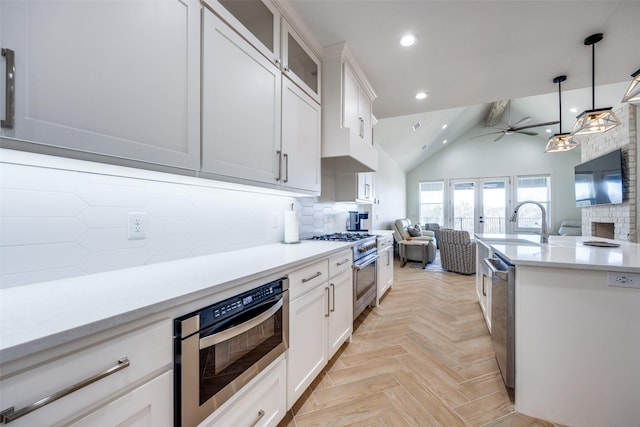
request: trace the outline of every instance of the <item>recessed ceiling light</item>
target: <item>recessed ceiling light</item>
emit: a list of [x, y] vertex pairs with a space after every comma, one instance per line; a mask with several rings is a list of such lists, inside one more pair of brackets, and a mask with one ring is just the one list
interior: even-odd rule
[[421, 122], [419, 121], [417, 122], [413, 125], [413, 129], [414, 131], [418, 130], [421, 126]]
[[553, 131], [550, 129], [546, 129], [547, 134], [548, 133], [551, 133]]
[[417, 40], [417, 35], [413, 33], [408, 33], [404, 35], [403, 35], [400, 41], [400, 44], [405, 47], [407, 47], [411, 46], [415, 44]]
[[425, 145], [422, 146], [422, 150], [426, 149], [427, 147], [426, 143]]
[[573, 108], [572, 109], [571, 107], [570, 112], [575, 113], [579, 112], [577, 111], [579, 110], [575, 107]]
[[443, 140], [442, 144], [445, 144], [449, 141], [445, 139], [446, 140]]
[[415, 97], [416, 99], [421, 100], [427, 98], [427, 93], [423, 91], [419, 92], [418, 92]]
[[445, 124], [441, 126], [443, 127], [442, 128], [443, 130], [447, 128], [448, 126], [449, 125]]

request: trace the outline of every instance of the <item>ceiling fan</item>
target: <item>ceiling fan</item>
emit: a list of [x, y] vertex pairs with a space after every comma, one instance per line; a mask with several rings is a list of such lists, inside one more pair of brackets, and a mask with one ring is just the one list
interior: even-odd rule
[[521, 119], [515, 123], [511, 125], [511, 115], [510, 100], [508, 103], [508, 112], [509, 116], [508, 121], [508, 126], [505, 128], [493, 128], [497, 131], [486, 134], [480, 135], [477, 137], [490, 135], [495, 134], [500, 134], [494, 141], [495, 142], [507, 135], [510, 135], [514, 133], [518, 133], [531, 136], [535, 136], [539, 133], [531, 131], [525, 130], [537, 127], [554, 125], [559, 123], [559, 121], [555, 121], [540, 123], [533, 124], [525, 126], [521, 126], [533, 119], [527, 116]]

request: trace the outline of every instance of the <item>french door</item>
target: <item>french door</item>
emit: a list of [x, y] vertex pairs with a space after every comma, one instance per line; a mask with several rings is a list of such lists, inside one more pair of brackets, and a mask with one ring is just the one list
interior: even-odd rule
[[468, 231], [472, 237], [474, 233], [506, 233], [507, 227], [507, 209], [509, 198], [509, 178], [482, 178], [484, 179], [450, 180], [450, 195], [449, 226], [454, 229]]

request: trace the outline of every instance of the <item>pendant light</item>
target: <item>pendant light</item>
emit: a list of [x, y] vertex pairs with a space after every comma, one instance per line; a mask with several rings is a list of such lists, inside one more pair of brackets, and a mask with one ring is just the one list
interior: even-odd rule
[[569, 151], [579, 146], [579, 144], [573, 139], [573, 135], [569, 133], [562, 133], [562, 114], [561, 91], [561, 83], [568, 79], [564, 74], [553, 79], [554, 83], [558, 84], [559, 112], [559, 133], [555, 134], [549, 138], [545, 148], [545, 153]]
[[635, 79], [631, 83], [624, 96], [621, 102], [640, 103], [640, 69], [631, 75]]
[[620, 122], [612, 111], [612, 107], [595, 109], [595, 44], [603, 39], [603, 33], [598, 33], [587, 37], [584, 41], [584, 45], [588, 45], [592, 46], [592, 109], [584, 111], [577, 117], [577, 121], [573, 128], [572, 135], [587, 135], [605, 132], [619, 125]]

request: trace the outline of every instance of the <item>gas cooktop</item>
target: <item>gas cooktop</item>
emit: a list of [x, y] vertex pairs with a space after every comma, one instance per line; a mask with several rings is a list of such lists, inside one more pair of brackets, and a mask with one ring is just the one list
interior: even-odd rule
[[373, 237], [375, 236], [367, 233], [350, 232], [348, 233], [340, 233], [336, 233], [314, 236], [309, 239], [310, 240], [340, 241], [348, 242], [361, 240], [367, 238]]

